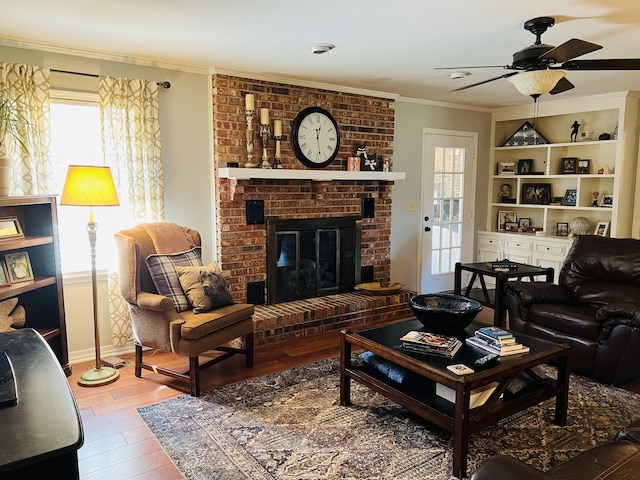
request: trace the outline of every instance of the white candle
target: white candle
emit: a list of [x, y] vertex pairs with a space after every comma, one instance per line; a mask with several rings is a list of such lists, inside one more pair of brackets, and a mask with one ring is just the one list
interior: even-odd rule
[[275, 156], [277, 158], [279, 158], [281, 155], [281, 151], [280, 140], [276, 140], [275, 145], [276, 143]]
[[261, 108], [260, 113], [261, 125], [268, 125], [269, 123], [269, 110], [265, 108]]
[[255, 110], [255, 98], [253, 94], [247, 94], [245, 98], [245, 106], [246, 110], [251, 110], [251, 111]]
[[282, 121], [280, 120], [275, 120], [274, 123], [274, 136], [277, 137], [282, 136]]

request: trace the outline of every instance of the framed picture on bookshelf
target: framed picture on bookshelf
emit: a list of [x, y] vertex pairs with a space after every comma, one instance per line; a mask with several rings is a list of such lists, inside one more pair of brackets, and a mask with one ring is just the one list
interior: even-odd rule
[[508, 232], [517, 232], [518, 230], [518, 223], [516, 222], [506, 222], [505, 225], [505, 231]]
[[519, 161], [518, 159], [517, 170], [517, 174], [520, 175], [525, 175], [530, 174], [533, 170], [533, 159], [520, 159]]
[[499, 162], [498, 165], [498, 175], [513, 175], [516, 173], [515, 166], [515, 162]]
[[15, 283], [33, 280], [34, 278], [33, 272], [28, 252], [26, 251], [22, 251], [20, 252], [14, 252], [5, 254], [5, 260], [10, 282]]
[[6, 265], [4, 261], [0, 261], [0, 287], [7, 286], [11, 285], [8, 275]]
[[518, 227], [523, 229], [525, 230], [531, 227], [531, 220], [530, 218], [522, 217], [518, 220]]
[[595, 229], [594, 234], [594, 235], [601, 236], [603, 237], [607, 235], [609, 227], [609, 222], [598, 222]]
[[556, 233], [557, 236], [568, 236], [569, 232], [569, 223], [565, 222], [557, 222], [557, 226]]
[[566, 157], [561, 159], [560, 172], [562, 174], [575, 174], [577, 171], [577, 163], [578, 159], [575, 157]]
[[497, 229], [504, 232], [507, 223], [515, 223], [517, 220], [517, 216], [516, 211], [507, 210], [498, 211], [498, 220]]
[[522, 184], [522, 190], [521, 203], [526, 204], [542, 204], [549, 205], [551, 198], [551, 184], [547, 183], [540, 184]]
[[566, 206], [576, 206], [577, 200], [577, 190], [575, 189], [567, 189], [561, 202], [561, 205]]
[[578, 160], [577, 169], [577, 173], [582, 174], [589, 174], [590, 172], [590, 160], [588, 159], [580, 159]]
[[11, 217], [4, 217], [0, 218], [0, 241], [11, 239], [24, 238], [24, 235], [18, 219], [18, 218], [13, 216]]
[[602, 197], [601, 207], [613, 207], [614, 201], [613, 195], [611, 194], [603, 194]]

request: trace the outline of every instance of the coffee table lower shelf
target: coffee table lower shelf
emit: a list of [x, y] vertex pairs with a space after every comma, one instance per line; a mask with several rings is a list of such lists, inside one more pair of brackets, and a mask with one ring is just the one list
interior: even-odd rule
[[[355, 334], [343, 331], [341, 344], [340, 405], [347, 406], [351, 404], [350, 393], [350, 381], [354, 380], [373, 390], [453, 435], [453, 474], [459, 478], [466, 476], [469, 435], [512, 415], [553, 397], [556, 397], [555, 414], [555, 424], [566, 425], [568, 386], [568, 349], [558, 348], [554, 355], [547, 356], [543, 363], [540, 359], [522, 363], [517, 367], [505, 369], [499, 374], [487, 371], [480, 373], [479, 383], [499, 382], [495, 391], [483, 405], [473, 409], [469, 409], [469, 397], [471, 389], [477, 387], [477, 382], [465, 382], [462, 377], [452, 383], [452, 377], [429, 368], [425, 371], [414, 371], [424, 377], [418, 385], [406, 385], [395, 382], [368, 365], [354, 365], [351, 361], [352, 347], [373, 351], [392, 361], [398, 352], [388, 351]], [[553, 360], [559, 360], [558, 381], [547, 378], [542, 379], [520, 396], [504, 396], [507, 387], [518, 373], [523, 372], [529, 373], [534, 366]], [[457, 390], [457, 398], [467, 399], [452, 403], [435, 394], [435, 388], [437, 381]], [[412, 366], [403, 364], [404, 368]]]

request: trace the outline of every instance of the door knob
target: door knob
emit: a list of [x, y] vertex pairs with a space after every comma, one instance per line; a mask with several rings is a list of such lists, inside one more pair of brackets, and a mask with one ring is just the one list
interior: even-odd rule
[[429, 217], [427, 216], [425, 216], [424, 219], [425, 221], [429, 221]]

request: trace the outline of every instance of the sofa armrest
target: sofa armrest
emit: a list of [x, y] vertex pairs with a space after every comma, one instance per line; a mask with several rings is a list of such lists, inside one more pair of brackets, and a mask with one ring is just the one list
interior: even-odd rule
[[552, 477], [513, 457], [502, 455], [498, 455], [489, 458], [483, 462], [477, 470], [471, 475], [471, 480], [548, 480]]
[[559, 285], [546, 282], [506, 282], [507, 293], [512, 293], [518, 300], [521, 305], [528, 306], [541, 303], [546, 304], [561, 304], [573, 303], [571, 291], [567, 288]]
[[599, 308], [596, 312], [596, 318], [601, 324], [601, 330], [598, 339], [598, 343], [603, 343], [608, 339], [611, 332], [616, 326], [625, 325], [634, 328], [640, 327], [640, 305], [629, 303], [610, 303]]
[[145, 292], [140, 292], [136, 298], [136, 302], [139, 307], [145, 310], [172, 312], [171, 311], [176, 313], [175, 306], [171, 299], [165, 296], [153, 293]]

